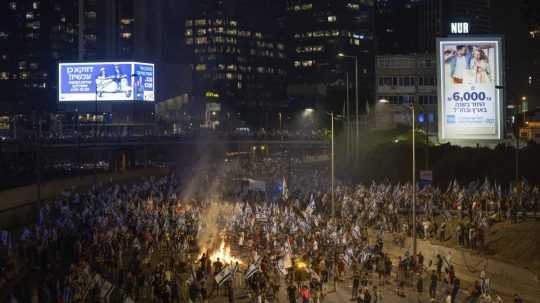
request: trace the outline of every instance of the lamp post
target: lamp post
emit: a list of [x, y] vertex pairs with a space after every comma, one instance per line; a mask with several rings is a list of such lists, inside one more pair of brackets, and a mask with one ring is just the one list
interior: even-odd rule
[[416, 121], [415, 112], [415, 106], [413, 101], [410, 107], [412, 114], [412, 226], [413, 248], [413, 255], [416, 259], [417, 249], [416, 223], [416, 173], [415, 175], [416, 170], [415, 147], [415, 119]]
[[345, 117], [346, 139], [347, 137], [346, 144], [346, 155], [347, 163], [349, 163], [351, 156], [350, 158], [351, 152], [351, 141], [352, 133], [350, 127], [351, 126], [350, 119], [350, 106], [349, 77], [349, 73], [347, 70], [346, 75], [346, 100], [345, 113]]
[[330, 113], [331, 121], [331, 176], [332, 174], [331, 181], [331, 192], [332, 214], [332, 218], [336, 219], [335, 218], [335, 193], [334, 189], [335, 185], [335, 162], [334, 137], [334, 116], [333, 112]]
[[[416, 106], [414, 100], [407, 108], [411, 109], [412, 119], [412, 227], [413, 249], [413, 256], [416, 256], [417, 252], [417, 246], [416, 223], [416, 155], [415, 148], [416, 150], [415, 134]], [[378, 103], [386, 104], [390, 102], [385, 99], [380, 99]]]
[[353, 56], [342, 53], [338, 53], [338, 58], [343, 58], [354, 59], [355, 65], [355, 133], [354, 148], [353, 148], [355, 156], [355, 159], [357, 159], [358, 153], [357, 151], [359, 143], [359, 98], [358, 67], [358, 58], [357, 56]]
[[280, 139], [281, 140], [283, 140], [283, 136], [282, 121], [282, 113], [280, 112], [278, 112], [279, 122]]
[[[335, 140], [334, 121], [336, 117], [333, 112], [328, 112], [324, 111], [323, 113], [331, 117], [331, 122], [331, 216], [335, 221]], [[311, 108], [304, 109], [305, 114], [312, 114], [316, 111]]]
[[[95, 98], [94, 119], [94, 139], [95, 143], [94, 143], [97, 147], [98, 141], [98, 122], [97, 118], [98, 112], [98, 83], [97, 78], [98, 80], [97, 75], [94, 80], [96, 84], [95, 94]], [[94, 182], [97, 183], [97, 178], [98, 162], [97, 164], [98, 159], [96, 158], [94, 162]], [[96, 155], [95, 154], [94, 152], [94, 158]]]

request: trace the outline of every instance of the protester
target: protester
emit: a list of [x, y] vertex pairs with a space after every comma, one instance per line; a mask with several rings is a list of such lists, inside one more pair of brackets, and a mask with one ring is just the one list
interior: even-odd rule
[[[111, 301], [128, 298], [136, 300], [204, 302], [214, 296], [225, 295], [234, 303], [235, 288], [246, 286], [254, 299], [279, 293], [279, 275], [287, 275], [287, 296], [290, 303], [299, 297], [305, 302], [316, 302], [326, 295], [328, 281], [342, 281], [348, 271], [353, 275], [352, 298], [363, 302], [381, 302], [380, 289], [374, 286], [373, 273], [377, 273], [378, 285], [383, 288], [395, 274], [398, 296], [405, 296], [405, 287], [415, 288], [420, 297], [423, 291], [424, 256], [406, 254], [398, 261], [394, 270], [384, 244], [385, 233], [411, 235], [413, 227], [427, 240], [448, 240], [443, 228], [448, 220], [462, 217], [455, 236], [459, 245], [481, 250], [485, 239], [485, 230], [491, 224], [492, 216], [506, 206], [501, 189], [486, 182], [469, 188], [461, 187], [454, 181], [445, 192], [430, 186], [418, 191], [419, 220], [410, 225], [408, 214], [411, 207], [412, 185], [375, 184], [350, 186], [339, 183], [335, 191], [335, 209], [339, 222], [332, 217], [332, 203], [329, 174], [326, 169], [311, 171], [290, 171], [290, 166], [300, 164], [299, 160], [265, 158], [257, 160], [229, 160], [224, 167], [209, 166], [183, 180], [174, 174], [160, 178], [149, 178], [133, 184], [113, 185], [97, 184], [87, 192], [66, 192], [59, 198], [45, 202], [38, 212], [36, 223], [23, 229], [17, 237], [9, 232], [2, 233], [0, 248], [10, 259], [0, 264], [13, 264], [13, 260], [50, 272], [52, 277], [38, 277], [38, 289], [44, 289], [45, 296], [74, 301], [95, 297]], [[446, 269], [450, 300], [454, 302], [461, 286], [448, 256], [437, 255], [430, 279], [430, 298], [436, 298], [437, 285]], [[241, 276], [234, 263], [211, 256], [222, 240], [237, 252], [253, 252], [257, 257], [244, 258], [245, 272]], [[487, 279], [482, 279], [483, 294], [489, 293]], [[10, 266], [1, 266], [0, 278], [6, 275]], [[375, 231], [375, 240], [368, 236], [368, 227]], [[250, 178], [239, 185], [235, 181], [241, 178]], [[416, 274], [416, 283], [406, 284]], [[22, 294], [16, 293], [11, 296], [16, 301]], [[486, 204], [488, 198], [499, 202]], [[65, 265], [56, 260], [67, 260]]]

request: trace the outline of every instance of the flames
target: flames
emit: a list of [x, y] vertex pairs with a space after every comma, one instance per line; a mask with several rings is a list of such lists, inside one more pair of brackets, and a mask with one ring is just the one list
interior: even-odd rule
[[218, 257], [223, 264], [233, 264], [237, 262], [242, 265], [244, 263], [239, 259], [231, 255], [231, 250], [230, 245], [226, 245], [226, 244], [224, 240], [222, 240], [218, 249], [214, 251], [209, 253], [209, 259], [213, 262], [217, 261]]

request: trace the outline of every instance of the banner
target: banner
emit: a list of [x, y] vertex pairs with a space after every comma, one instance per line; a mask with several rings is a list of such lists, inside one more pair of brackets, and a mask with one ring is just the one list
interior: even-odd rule
[[154, 64], [131, 62], [106, 62], [88, 63], [59, 63], [59, 102], [82, 101], [155, 101]]
[[494, 37], [485, 38], [471, 37], [461, 37], [457, 38], [440, 38], [437, 43], [438, 53], [438, 64], [439, 70], [438, 74], [439, 110], [439, 136], [441, 141], [464, 140], [502, 140], [502, 92], [500, 88], [504, 85], [502, 74], [503, 69], [501, 47], [502, 43], [500, 38]]

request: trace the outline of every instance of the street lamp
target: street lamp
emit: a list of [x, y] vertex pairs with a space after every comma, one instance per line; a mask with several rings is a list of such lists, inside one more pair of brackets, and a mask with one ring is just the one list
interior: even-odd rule
[[[334, 124], [335, 116], [333, 112], [329, 112], [323, 111], [323, 113], [330, 116], [331, 120], [331, 215], [335, 222], [335, 146], [334, 141], [335, 143], [334, 137], [335, 139]], [[314, 114], [315, 110], [311, 108], [307, 108], [304, 110], [304, 114], [309, 115]]]
[[[415, 147], [416, 149], [415, 142], [415, 119], [416, 121], [415, 112], [416, 112], [415, 107], [417, 106], [413, 100], [407, 107], [411, 110], [412, 118], [412, 223], [413, 221], [412, 227], [413, 249], [413, 256], [416, 256], [417, 252], [417, 246], [416, 223], [416, 173], [415, 175], [416, 170]], [[388, 105], [389, 101], [385, 99], [380, 99], [379, 103]]]
[[[515, 180], [516, 186], [519, 191], [519, 197], [521, 201], [521, 196], [520, 187], [518, 187], [519, 181], [519, 158], [520, 140], [519, 135], [520, 137], [520, 126], [518, 120], [519, 111], [521, 110], [522, 104], [513, 105], [515, 104], [508, 104], [507, 108], [513, 111], [512, 120], [512, 124], [514, 133], [515, 141]], [[526, 96], [522, 96], [521, 101], [526, 100]]]
[[[343, 58], [354, 59], [355, 65], [355, 145], [354, 143], [355, 148], [353, 149], [358, 149], [359, 141], [359, 89], [358, 84], [359, 86], [358, 77], [358, 57], [356, 56], [347, 55], [347, 54], [341, 52], [337, 54], [338, 58]], [[358, 155], [357, 150], [355, 152], [355, 159]]]

